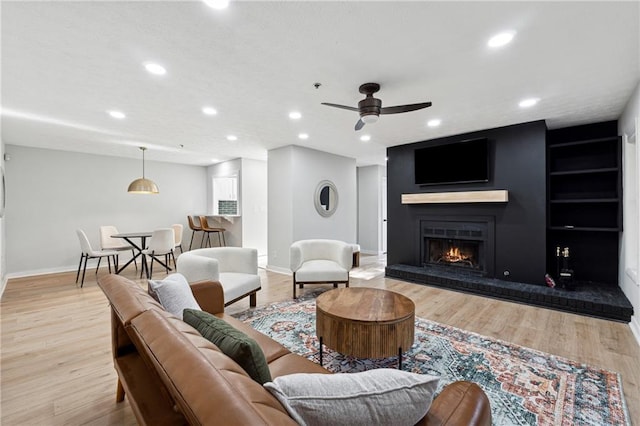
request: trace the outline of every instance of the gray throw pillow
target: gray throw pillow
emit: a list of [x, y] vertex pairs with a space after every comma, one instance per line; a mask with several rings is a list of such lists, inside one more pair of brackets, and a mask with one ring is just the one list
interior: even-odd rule
[[394, 369], [376, 369], [357, 373], [331, 374], [322, 374], [304, 373], [281, 376], [264, 385], [283, 405], [294, 420], [304, 426], [345, 425], [353, 426], [378, 425], [415, 425], [425, 416], [430, 407], [439, 379], [438, 377], [407, 372]]
[[193, 327], [204, 337], [215, 345], [226, 355], [232, 359], [243, 368], [249, 376], [261, 385], [272, 380], [269, 369], [264, 353], [256, 341], [244, 333], [224, 321], [205, 311], [186, 309], [184, 312], [184, 321]]
[[178, 273], [167, 276], [163, 281], [158, 281], [148, 280], [149, 292], [154, 292], [161, 305], [169, 312], [182, 319], [183, 317], [183, 310], [187, 308], [191, 309], [202, 310], [197, 302], [185, 277]]

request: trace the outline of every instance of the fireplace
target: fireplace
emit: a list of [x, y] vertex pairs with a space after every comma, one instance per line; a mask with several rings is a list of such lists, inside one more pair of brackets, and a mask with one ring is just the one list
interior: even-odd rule
[[494, 273], [493, 227], [491, 219], [471, 219], [459, 220], [420, 220], [421, 250], [421, 266], [462, 274], [493, 277]]

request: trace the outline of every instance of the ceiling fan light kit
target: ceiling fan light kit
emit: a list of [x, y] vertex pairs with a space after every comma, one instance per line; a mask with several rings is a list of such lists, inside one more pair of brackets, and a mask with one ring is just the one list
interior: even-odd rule
[[157, 186], [154, 182], [150, 180], [145, 178], [144, 171], [144, 155], [146, 148], [144, 147], [139, 147], [143, 154], [143, 159], [142, 178], [135, 179], [128, 187], [128, 193], [147, 194], [158, 194], [159, 190]]
[[377, 122], [380, 114], [393, 114], [413, 111], [429, 107], [433, 104], [429, 102], [388, 107], [382, 107], [382, 103], [380, 99], [373, 97], [373, 94], [380, 90], [380, 85], [376, 83], [364, 83], [359, 88], [359, 92], [367, 96], [358, 103], [358, 107], [353, 107], [330, 103], [321, 103], [325, 105], [359, 112], [360, 118], [354, 127], [356, 131], [360, 130], [365, 124]]

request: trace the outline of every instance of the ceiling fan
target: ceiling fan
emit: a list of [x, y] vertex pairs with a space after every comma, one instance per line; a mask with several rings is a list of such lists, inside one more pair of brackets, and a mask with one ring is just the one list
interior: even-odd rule
[[432, 103], [428, 102], [387, 107], [382, 107], [382, 103], [380, 99], [373, 97], [373, 94], [380, 90], [380, 85], [376, 83], [364, 83], [359, 88], [359, 92], [367, 96], [358, 103], [358, 107], [353, 107], [330, 103], [321, 103], [325, 105], [359, 112], [360, 118], [354, 127], [356, 131], [360, 130], [367, 123], [373, 123], [377, 121], [380, 114], [393, 114], [413, 111], [429, 107]]

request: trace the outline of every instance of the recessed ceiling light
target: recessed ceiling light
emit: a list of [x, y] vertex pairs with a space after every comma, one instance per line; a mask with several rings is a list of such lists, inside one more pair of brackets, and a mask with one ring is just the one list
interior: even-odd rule
[[227, 138], [227, 140], [232, 141], [236, 141], [238, 139], [237, 136], [233, 135], [229, 135], [225, 138]]
[[360, 137], [360, 140], [364, 142], [370, 141], [371, 140], [371, 136], [369, 135], [364, 135]]
[[295, 120], [300, 119], [302, 116], [303, 115], [299, 112], [295, 111], [289, 113], [289, 118]]
[[108, 111], [108, 113], [112, 118], [120, 119], [122, 119], [126, 118], [126, 116], [123, 112], [114, 110]]
[[306, 133], [300, 133], [298, 136], [299, 139], [303, 139], [304, 140], [309, 138], [309, 135]]
[[220, 10], [222, 9], [226, 9], [229, 5], [229, 0], [203, 0], [205, 4], [214, 9]]
[[519, 104], [520, 107], [525, 108], [530, 107], [536, 105], [539, 100], [538, 98], [529, 98], [521, 101]]
[[441, 120], [439, 119], [432, 119], [427, 122], [427, 126], [432, 127], [436, 127], [440, 125], [441, 124]]
[[203, 107], [202, 110], [203, 113], [207, 115], [217, 115], [217, 111], [215, 108], [209, 107]]
[[162, 75], [166, 74], [166, 69], [162, 66], [156, 63], [145, 63], [145, 67], [148, 72], [155, 75]]
[[489, 47], [495, 48], [496, 47], [500, 47], [505, 45], [512, 41], [515, 35], [515, 31], [506, 31], [508, 32], [503, 32], [495, 35], [489, 39], [488, 43], [487, 43]]

